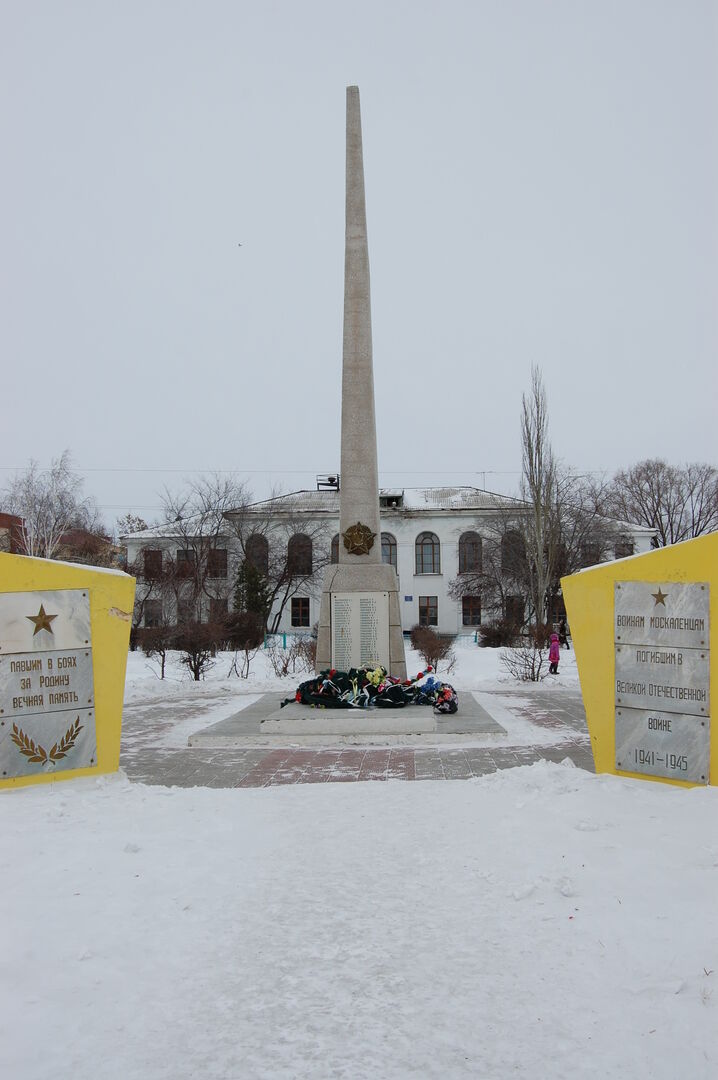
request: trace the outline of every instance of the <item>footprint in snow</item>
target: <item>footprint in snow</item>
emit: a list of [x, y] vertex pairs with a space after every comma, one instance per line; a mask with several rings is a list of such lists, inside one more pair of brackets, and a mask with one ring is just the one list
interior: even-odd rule
[[576, 895], [576, 890], [571, 880], [567, 877], [562, 877], [556, 881], [555, 886], [558, 892], [565, 897], [572, 897]]
[[536, 883], [531, 883], [519, 887], [511, 891], [510, 895], [517, 901], [525, 899], [533, 893], [536, 889]]

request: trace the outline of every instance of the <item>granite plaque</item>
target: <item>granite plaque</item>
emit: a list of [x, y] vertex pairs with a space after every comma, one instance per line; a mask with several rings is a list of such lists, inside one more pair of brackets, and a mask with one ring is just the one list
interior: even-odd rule
[[615, 582], [614, 603], [615, 641], [637, 645], [668, 646], [690, 648], [709, 648], [709, 587], [708, 583], [630, 582]]
[[707, 716], [710, 712], [710, 689], [709, 654], [707, 650], [672, 648], [668, 646], [649, 646], [615, 645], [615, 692], [617, 705]]
[[332, 641], [332, 667], [346, 671], [353, 667], [375, 667], [380, 664], [388, 669], [389, 665], [389, 592], [374, 592], [370, 593], [332, 593], [331, 599]]
[[96, 761], [96, 739], [89, 597], [87, 590], [49, 590], [44, 592], [0, 593], [0, 776], [11, 777], [92, 766]]
[[625, 771], [702, 783], [709, 782], [710, 719], [709, 584], [703, 583], [663, 582], [616, 582], [614, 592], [615, 690], [615, 726], [616, 768]]
[[620, 770], [707, 784], [710, 734], [708, 720], [685, 714], [618, 708], [616, 712], [616, 767]]
[[94, 704], [93, 674], [91, 649], [57, 652], [0, 654], [0, 697], [2, 717], [24, 715], [77, 708], [91, 708]]
[[49, 590], [36, 592], [0, 593], [0, 653], [70, 649], [76, 649], [90, 645], [90, 610], [87, 590]]

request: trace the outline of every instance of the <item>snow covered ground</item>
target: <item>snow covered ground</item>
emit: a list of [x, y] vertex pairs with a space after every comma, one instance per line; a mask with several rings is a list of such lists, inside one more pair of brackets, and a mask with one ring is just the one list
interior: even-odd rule
[[[713, 1079], [718, 1070], [718, 792], [593, 776], [573, 767], [542, 763], [464, 782], [326, 784], [241, 790], [179, 789], [133, 785], [122, 775], [2, 793], [0, 925], [3, 937], [0, 1001], [0, 1076], [20, 1080], [206, 1080], [322, 1078], [623, 1078], [631, 1080]], [[205, 683], [158, 682], [137, 654], [131, 657], [127, 699], [139, 705], [163, 696], [179, 706], [206, 698], [209, 713], [222, 707], [215, 699], [238, 694], [220, 666]], [[461, 689], [502, 688], [494, 651], [463, 649], [452, 682]], [[247, 692], [278, 687], [260, 667]], [[567, 653], [564, 685], [577, 689]]]
[[[302, 681], [312, 677], [306, 672], [299, 671], [280, 679], [274, 674], [266, 650], [260, 650], [252, 660], [249, 676], [246, 680], [229, 674], [234, 654], [220, 654], [202, 682], [195, 685], [189, 680], [185, 669], [179, 664], [176, 653], [171, 655], [164, 684], [158, 678], [158, 664], [139, 651], [129, 653], [126, 686], [126, 702], [131, 703], [160, 695], [164, 698], [168, 696], [185, 697], [189, 694], [213, 693], [221, 687], [230, 692], [244, 694], [271, 691], [291, 691]], [[501, 660], [504, 650], [478, 648], [472, 638], [457, 639], [455, 647], [456, 662], [452, 671], [447, 674], [444, 662], [440, 665], [438, 677], [463, 690], [514, 688], [518, 684], [502, 669]], [[550, 676], [534, 686], [549, 689], [565, 686], [578, 689], [578, 677], [574, 651], [562, 650], [559, 676]], [[407, 644], [407, 668], [411, 677], [424, 669], [424, 660]]]
[[[188, 737], [199, 730], [226, 719], [257, 700], [259, 694], [274, 690], [292, 697], [299, 683], [311, 677], [310, 673], [299, 670], [283, 678], [275, 676], [266, 650], [261, 650], [252, 661], [249, 677], [243, 680], [230, 673], [234, 654], [220, 654], [204, 680], [193, 682], [175, 654], [170, 654], [164, 681], [158, 678], [158, 664], [140, 652], [129, 653], [125, 700], [126, 707], [125, 748], [150, 745], [169, 749], [186, 747]], [[549, 728], [528, 724], [518, 709], [509, 707], [506, 697], [516, 693], [517, 688], [529, 686], [534, 694], [549, 694], [555, 690], [580, 691], [574, 651], [563, 650], [559, 676], [549, 676], [539, 683], [521, 684], [506, 673], [501, 664], [502, 650], [478, 648], [470, 638], [458, 641], [455, 649], [456, 663], [448, 674], [443, 662], [437, 676], [460, 690], [492, 694], [490, 712], [508, 732], [507, 745], [546, 745], [562, 741], [570, 733], [557, 727]], [[423, 670], [425, 661], [414, 651], [407, 647], [407, 667], [412, 676]]]

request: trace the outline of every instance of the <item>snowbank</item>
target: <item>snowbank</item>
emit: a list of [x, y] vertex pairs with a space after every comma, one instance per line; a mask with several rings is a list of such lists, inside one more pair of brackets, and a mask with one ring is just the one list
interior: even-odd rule
[[627, 781], [543, 763], [468, 782], [309, 785], [250, 790], [166, 789], [131, 785], [123, 776], [2, 793], [0, 922], [4, 933], [0, 1047], [3, 1075], [16, 1080], [151, 1080], [283, 1078], [614, 1078], [663, 1080], [712, 1078], [718, 1073], [718, 839], [718, 792]]

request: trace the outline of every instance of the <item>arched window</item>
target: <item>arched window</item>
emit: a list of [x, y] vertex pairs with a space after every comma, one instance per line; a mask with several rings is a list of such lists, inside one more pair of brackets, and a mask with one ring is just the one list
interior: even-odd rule
[[312, 540], [304, 534], [296, 534], [290, 538], [288, 545], [288, 568], [291, 574], [298, 576], [310, 576], [312, 572]]
[[525, 562], [525, 547], [523, 538], [518, 531], [510, 530], [501, 537], [501, 568], [503, 572], [516, 575], [520, 573]]
[[339, 560], [339, 534], [335, 534], [331, 541], [330, 564], [338, 564]]
[[467, 532], [460, 537], [458, 547], [459, 561], [458, 572], [463, 573], [476, 572], [480, 573], [482, 568], [482, 541], [480, 535], [475, 532]]
[[382, 562], [392, 565], [397, 569], [397, 545], [396, 538], [391, 534], [383, 532], [381, 534]]
[[418, 536], [415, 544], [416, 566], [416, 574], [440, 574], [440, 545], [438, 537], [434, 533], [424, 532]]
[[255, 533], [249, 537], [246, 544], [245, 553], [247, 562], [251, 565], [260, 573], [266, 576], [268, 573], [269, 551], [269, 545], [266, 537]]

